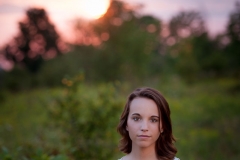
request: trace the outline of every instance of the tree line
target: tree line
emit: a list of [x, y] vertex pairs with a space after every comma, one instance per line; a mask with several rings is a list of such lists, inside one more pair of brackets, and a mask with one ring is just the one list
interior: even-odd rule
[[[104, 16], [96, 20], [90, 22], [86, 22], [82, 20], [75, 20], [74, 30], [77, 38], [74, 44], [64, 44], [55, 30], [54, 26], [48, 19], [47, 12], [43, 9], [35, 8], [31, 8], [26, 12], [27, 20], [19, 23], [19, 34], [2, 50], [1, 54], [8, 60], [15, 64], [15, 69], [20, 66], [33, 73], [41, 73], [42, 68], [46, 63], [52, 63], [51, 59], [55, 59], [55, 68], [52, 72], [53, 75], [60, 70], [64, 71], [60, 74], [76, 73], [72, 70], [83, 70], [87, 78], [99, 81], [109, 81], [116, 80], [137, 79], [152, 76], [160, 76], [171, 73], [177, 74], [187, 80], [193, 80], [206, 77], [220, 77], [227, 76], [239, 78], [240, 68], [240, 3], [236, 2], [235, 8], [229, 16], [227, 27], [223, 33], [220, 33], [214, 37], [210, 37], [203, 18], [199, 12], [195, 11], [183, 11], [172, 17], [168, 23], [156, 18], [151, 15], [139, 15], [137, 6], [133, 7], [122, 1], [113, 0]], [[73, 50], [66, 54], [69, 58], [60, 58], [66, 45]], [[63, 75], [59, 75], [59, 79]]]

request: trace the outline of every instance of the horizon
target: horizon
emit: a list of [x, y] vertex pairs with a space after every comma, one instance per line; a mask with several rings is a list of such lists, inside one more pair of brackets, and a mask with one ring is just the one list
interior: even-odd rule
[[[72, 0], [67, 3], [60, 1], [58, 2], [54, 0], [50, 1], [46, 0], [39, 2], [35, 0], [31, 0], [31, 2], [24, 0], [21, 3], [15, 0], [0, 0], [0, 21], [1, 25], [0, 32], [1, 36], [0, 43], [0, 48], [2, 48], [16, 36], [18, 32], [18, 23], [24, 19], [25, 15], [25, 11], [30, 7], [39, 6], [44, 8], [48, 14], [49, 18], [51, 22], [55, 27], [57, 31], [64, 41], [71, 42], [74, 38], [73, 27], [73, 23], [77, 18], [88, 19], [93, 20], [93, 18], [89, 18], [80, 6], [83, 0]], [[165, 23], [167, 23], [170, 19], [172, 17], [181, 11], [194, 10], [200, 12], [205, 22], [206, 27], [210, 35], [213, 36], [223, 33], [226, 28], [230, 13], [234, 10], [236, 0], [222, 0], [218, 1], [214, 0], [209, 1], [203, 0], [197, 0], [193, 1], [187, 0], [169, 0], [168, 2], [164, 2], [159, 0], [120, 0], [126, 2], [131, 5], [143, 4], [143, 8], [139, 10], [139, 14], [144, 15], [148, 14], [157, 18]], [[73, 6], [76, 4], [73, 2], [79, 2], [79, 6]], [[54, 9], [53, 4], [58, 4]], [[65, 34], [66, 29], [69, 33]]]

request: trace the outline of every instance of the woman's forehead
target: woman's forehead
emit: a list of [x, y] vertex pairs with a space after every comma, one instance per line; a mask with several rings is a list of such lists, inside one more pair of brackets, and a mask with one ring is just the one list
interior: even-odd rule
[[137, 113], [141, 115], [154, 115], [159, 116], [157, 104], [151, 99], [142, 97], [136, 97], [138, 98], [134, 98], [130, 104], [129, 109], [129, 114], [132, 114]]

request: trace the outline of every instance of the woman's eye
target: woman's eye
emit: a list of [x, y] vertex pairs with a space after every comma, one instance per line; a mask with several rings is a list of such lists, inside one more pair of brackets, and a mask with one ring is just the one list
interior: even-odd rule
[[158, 120], [156, 119], [151, 119], [151, 122], [158, 122]]
[[136, 121], [140, 120], [140, 118], [138, 117], [133, 117], [133, 120]]

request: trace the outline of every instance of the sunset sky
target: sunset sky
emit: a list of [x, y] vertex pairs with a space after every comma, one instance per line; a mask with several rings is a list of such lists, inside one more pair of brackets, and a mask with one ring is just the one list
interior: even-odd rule
[[[79, 18], [91, 19], [95, 18], [99, 16], [106, 10], [109, 3], [109, 0], [43, 0], [0, 0], [0, 47], [2, 46], [11, 40], [13, 36], [17, 34], [18, 30], [18, 22], [24, 18], [26, 9], [30, 7], [36, 7], [34, 6], [44, 7], [47, 11], [49, 15], [50, 19], [56, 27], [58, 32], [66, 39], [71, 39], [72, 20]], [[166, 22], [174, 15], [183, 10], [195, 10], [200, 12], [203, 16], [206, 22], [208, 28], [212, 35], [223, 31], [227, 23], [228, 17], [231, 11], [233, 11], [236, 0], [166, 0], [122, 0], [128, 3], [133, 4], [140, 3], [144, 5], [144, 7], [141, 11], [141, 13], [146, 14], [150, 14], [156, 17], [161, 19]]]

